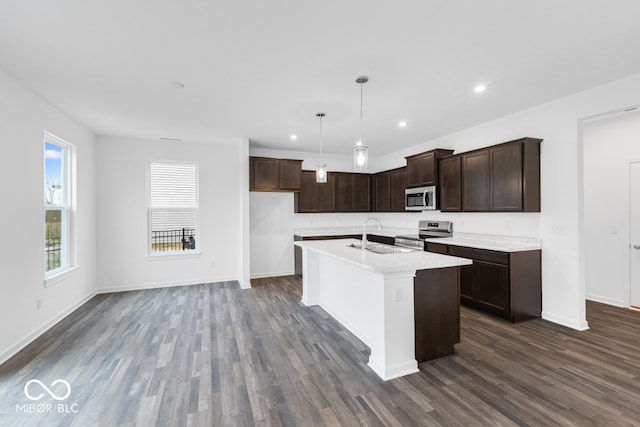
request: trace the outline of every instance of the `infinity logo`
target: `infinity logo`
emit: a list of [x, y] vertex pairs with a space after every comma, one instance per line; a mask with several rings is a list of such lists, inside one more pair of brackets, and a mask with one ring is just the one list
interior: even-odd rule
[[29, 393], [28, 389], [31, 384], [36, 383], [40, 385], [52, 398], [59, 401], [64, 400], [68, 398], [71, 392], [71, 388], [68, 382], [64, 380], [60, 379], [55, 380], [51, 385], [52, 388], [61, 383], [65, 385], [67, 389], [66, 393], [62, 396], [58, 396], [54, 393], [43, 383], [39, 380], [33, 379], [26, 383], [24, 389], [24, 393], [27, 398], [31, 400], [38, 400], [43, 399], [44, 393], [40, 393], [39, 395], [33, 396]]

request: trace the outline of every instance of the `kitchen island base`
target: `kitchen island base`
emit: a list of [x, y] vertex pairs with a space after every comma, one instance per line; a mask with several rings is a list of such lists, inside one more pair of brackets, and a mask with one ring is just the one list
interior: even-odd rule
[[424, 270], [376, 271], [364, 268], [356, 262], [309, 249], [303, 246], [303, 288], [302, 303], [307, 306], [318, 305], [371, 348], [368, 365], [383, 381], [418, 372], [418, 363], [453, 353], [455, 343], [459, 342], [459, 269], [458, 265]]

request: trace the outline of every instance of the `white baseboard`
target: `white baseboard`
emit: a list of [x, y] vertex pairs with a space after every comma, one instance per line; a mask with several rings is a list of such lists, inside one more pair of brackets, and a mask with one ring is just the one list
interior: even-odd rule
[[228, 277], [221, 276], [217, 277], [213, 277], [183, 280], [160, 282], [119, 285], [107, 286], [96, 289], [97, 294], [132, 291], [139, 290], [163, 288], [182, 286], [188, 286], [206, 283], [213, 283], [229, 281], [240, 281], [235, 277]]
[[294, 275], [296, 271], [290, 270], [287, 271], [271, 272], [253, 273], [250, 275], [251, 279], [272, 277], [287, 276]]
[[580, 331], [589, 330], [588, 322], [586, 320], [583, 322], [577, 322], [571, 319], [566, 318], [562, 316], [555, 315], [551, 313], [545, 312], [543, 311], [541, 317], [546, 320], [555, 323]]
[[586, 299], [589, 300], [601, 303], [618, 307], [626, 307], [623, 300], [607, 297], [588, 293], [586, 295]]
[[74, 311], [94, 297], [98, 293], [92, 292], [73, 304], [51, 319], [43, 324], [31, 333], [11, 347], [2, 353], [0, 355], [0, 365], [8, 360], [54, 326], [65, 318]]

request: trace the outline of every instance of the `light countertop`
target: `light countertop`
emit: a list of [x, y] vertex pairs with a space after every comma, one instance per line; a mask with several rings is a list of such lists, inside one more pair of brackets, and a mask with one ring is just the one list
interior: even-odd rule
[[[535, 250], [540, 250], [542, 246], [541, 239], [537, 238], [504, 236], [496, 235], [473, 233], [454, 232], [452, 238], [437, 238], [425, 239], [429, 242], [505, 252], [513, 252]], [[300, 228], [294, 229], [294, 235], [302, 237], [327, 236], [361, 235], [362, 231], [362, 227], [334, 227]], [[400, 235], [417, 235], [417, 229], [412, 229], [388, 227], [383, 227], [380, 232], [375, 225], [371, 224], [367, 228], [367, 234], [380, 235], [382, 236], [393, 237]]]
[[323, 240], [295, 241], [295, 245], [303, 249], [320, 253], [354, 264], [364, 269], [379, 273], [394, 273], [468, 265], [472, 263], [472, 260], [429, 252], [420, 251], [392, 254], [380, 254], [348, 246], [352, 244], [359, 244], [360, 240], [352, 239], [336, 239], [334, 240]]
[[479, 249], [507, 252], [514, 252], [536, 250], [541, 250], [541, 240], [536, 238], [530, 238], [490, 235], [471, 233], [458, 233], [454, 232], [452, 238], [441, 238], [425, 239], [428, 242], [468, 247]]
[[[354, 235], [361, 235], [363, 230], [362, 226], [353, 226], [349, 227], [328, 227], [306, 228], [298, 228], [294, 229], [294, 235], [302, 237], [329, 236]], [[398, 235], [402, 235], [417, 234], [417, 231], [413, 229], [398, 228], [390, 227], [384, 227], [380, 230], [378, 230], [375, 224], [371, 223], [367, 226], [367, 234], [371, 234], [390, 237], [394, 237]]]

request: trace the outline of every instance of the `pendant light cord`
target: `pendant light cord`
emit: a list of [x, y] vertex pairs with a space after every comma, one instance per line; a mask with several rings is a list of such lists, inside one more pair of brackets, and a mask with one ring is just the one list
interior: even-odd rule
[[363, 136], [363, 88], [364, 80], [360, 82], [361, 89], [360, 118], [360, 145], [364, 145]]

